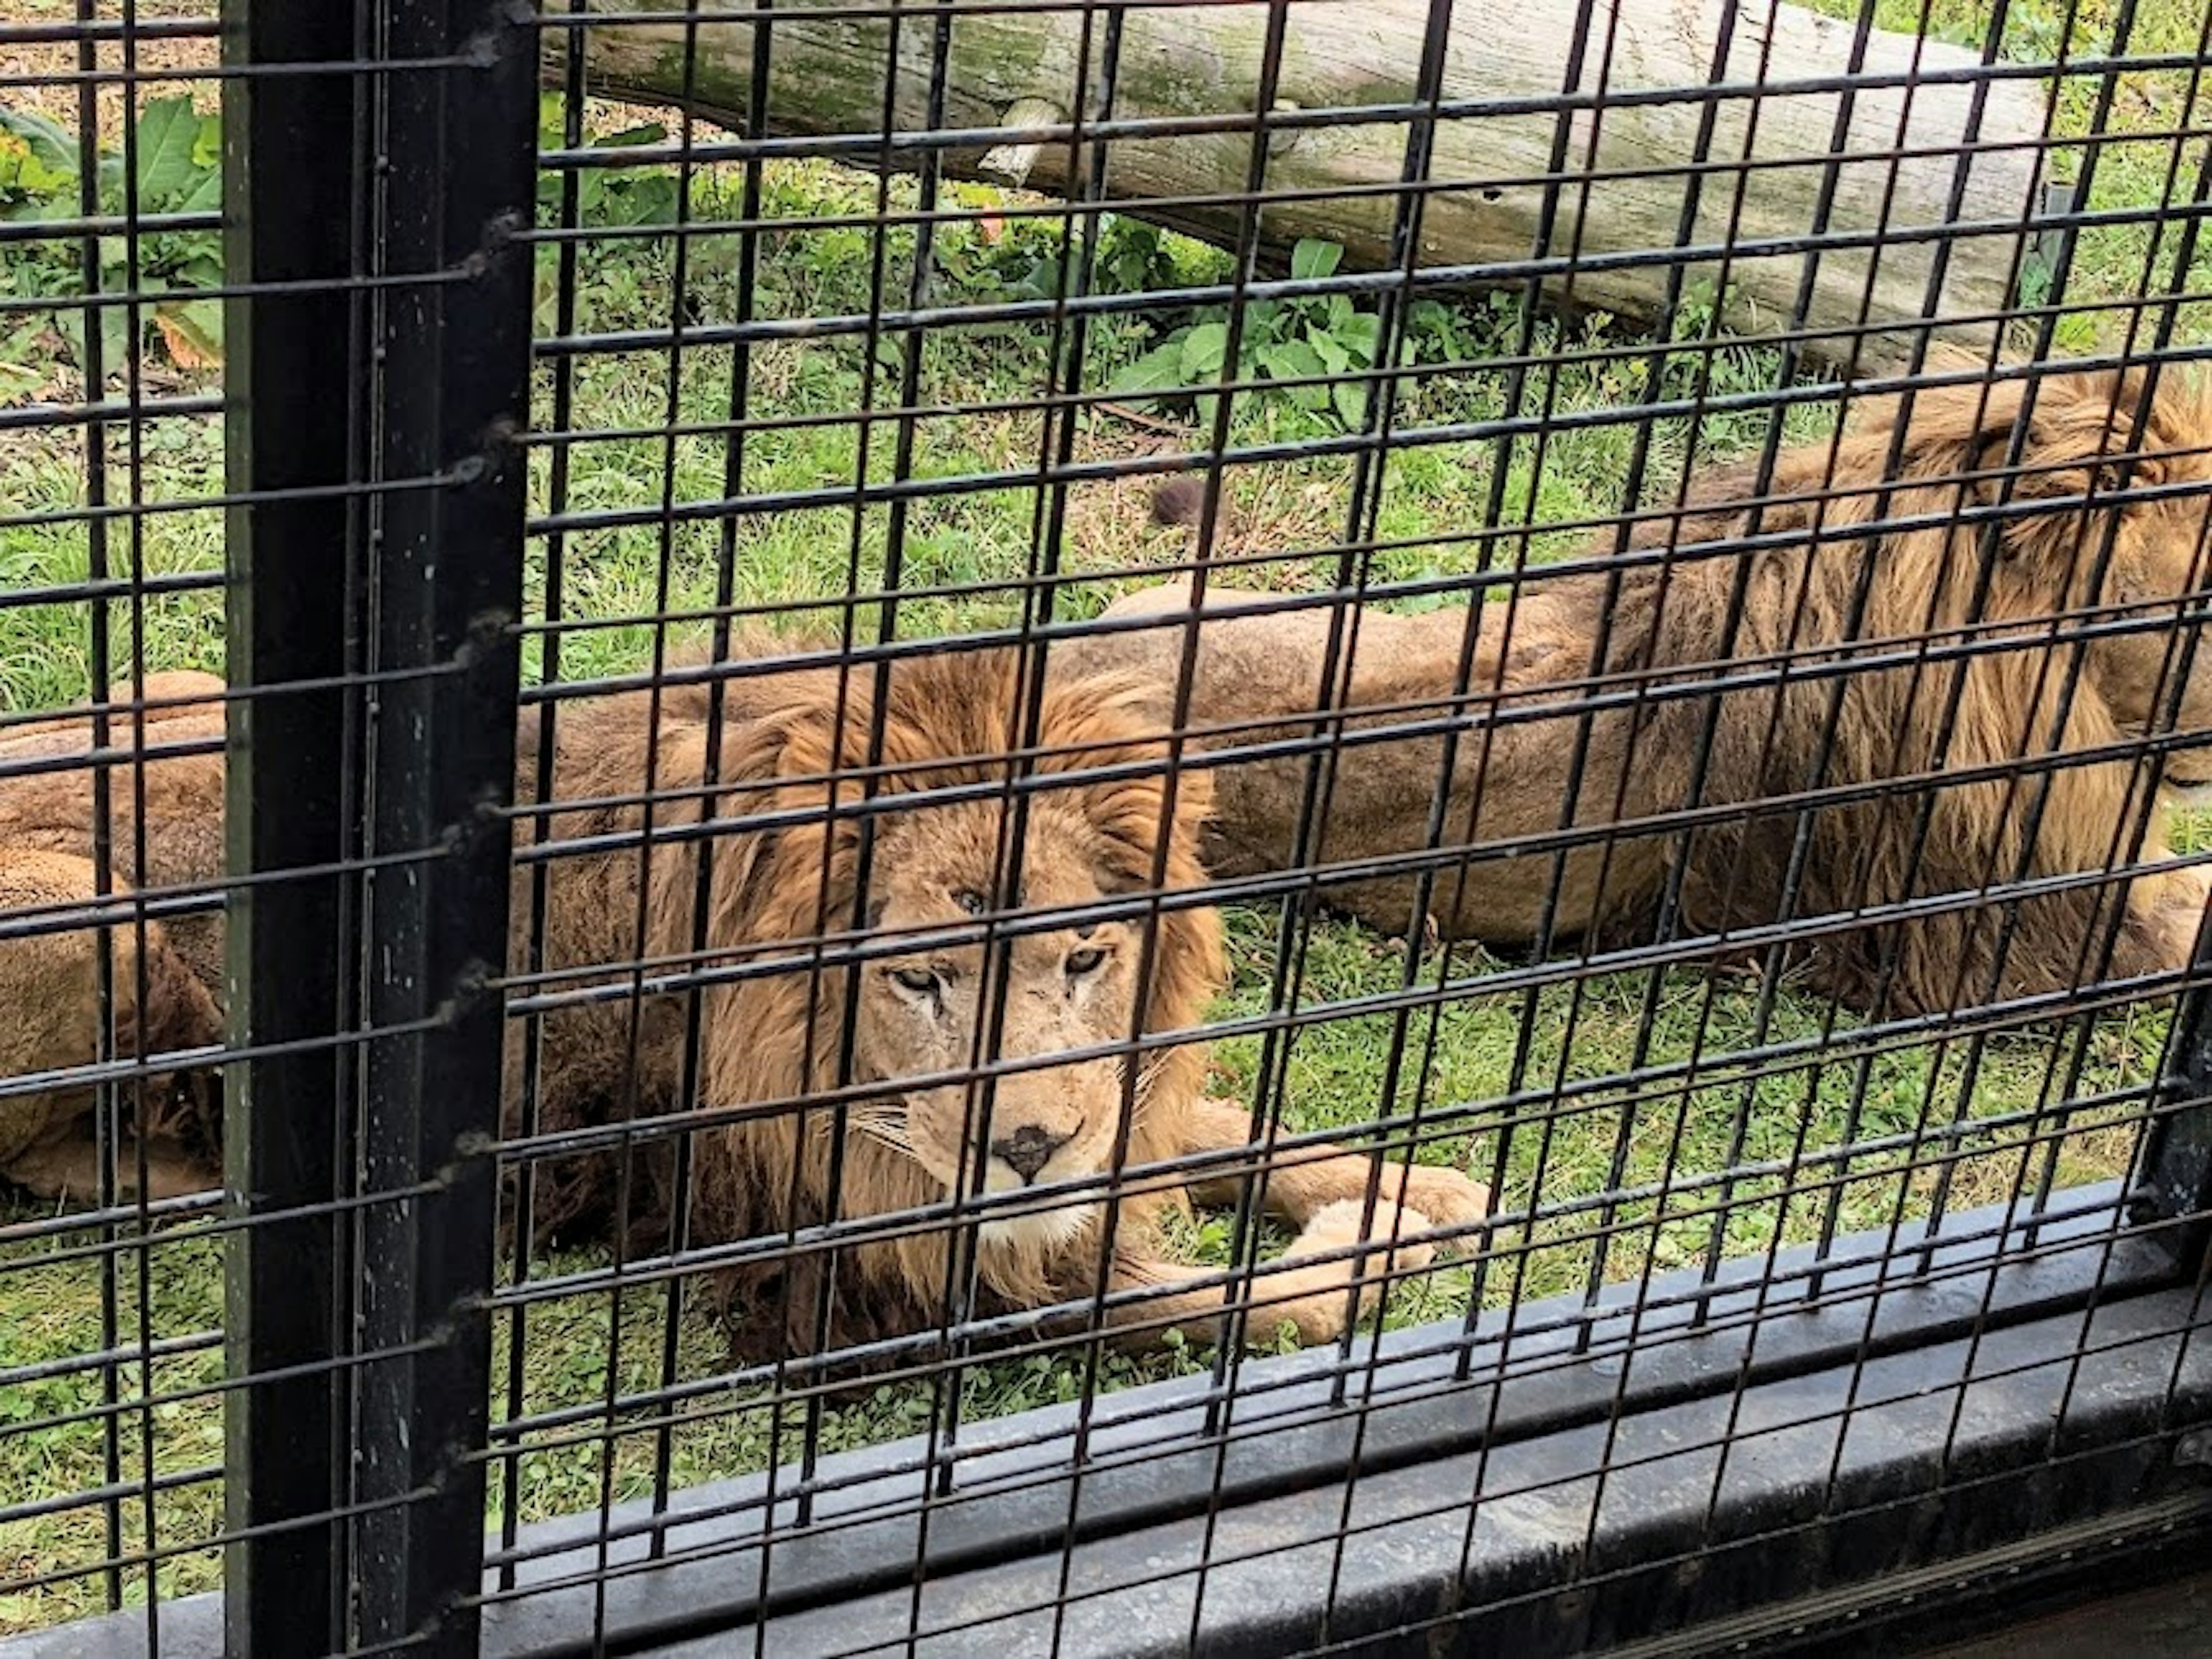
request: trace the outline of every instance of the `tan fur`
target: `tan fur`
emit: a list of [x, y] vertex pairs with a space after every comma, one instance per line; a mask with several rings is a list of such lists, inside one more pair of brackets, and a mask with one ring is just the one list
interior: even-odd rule
[[[1761, 508], [1747, 467], [1701, 478], [1680, 523], [1652, 522], [1630, 538], [1635, 550], [1761, 538], [1756, 551], [1682, 556], [1673, 564], [1528, 577], [1516, 602], [1490, 601], [1470, 652], [1465, 611], [1346, 613], [1351, 670], [1333, 697], [1322, 684], [1331, 619], [1324, 611], [1240, 617], [1254, 598], [1209, 592], [1189, 715], [1205, 748], [1313, 732], [1315, 708], [1352, 708], [1352, 732], [1450, 717], [1454, 684], [1468, 684], [1441, 843], [1446, 849], [1619, 825], [1566, 854], [1542, 849], [1443, 869], [1429, 898], [1431, 918], [1447, 934], [1512, 945], [1595, 932], [1613, 943], [1638, 939], [1672, 869], [1682, 878], [1676, 938], [1850, 914], [1863, 906], [1969, 896], [1990, 885], [2170, 859], [2161, 811], [2137, 849], [2128, 841], [2154, 775], [2126, 757], [2022, 776], [1930, 785], [1931, 777], [2116, 744], [2160, 725], [2179, 599], [2203, 589], [2203, 495], [2006, 516], [1985, 602], [1973, 605], [1985, 532], [1953, 519], [1964, 503], [1996, 505], [2022, 384], [1929, 389], [1918, 393], [1898, 472], [1885, 471], [1891, 433], [1878, 424], [1783, 454]], [[2203, 872], [2191, 867], [2017, 902], [2008, 938], [1999, 905], [1956, 906], [1887, 927], [1850, 923], [1800, 945], [1817, 981], [1863, 1008], [1934, 1012], [1966, 1000], [2060, 992], [2097, 971], [2105, 928], [2118, 922], [2113, 976], [2170, 970], [2186, 962], [2208, 894]], [[2024, 504], [2212, 480], [2212, 414], [2198, 386], [2165, 373], [2135, 462], [2124, 469], [2143, 374], [2054, 376], [2039, 384], [2012, 500]], [[1345, 749], [1313, 862], [1373, 858], [1423, 848], [1445, 741], [1440, 734]], [[1221, 765], [1209, 861], [1227, 874], [1282, 870], [1291, 863], [1309, 763], [1297, 757]], [[1062, 652], [1060, 671], [1137, 670], [1155, 685], [1155, 719], [1174, 684], [1183, 636], [1180, 626], [1078, 641]], [[1780, 905], [1802, 815], [1790, 806], [1725, 813], [1695, 832], [1634, 830], [1663, 814], [1900, 779], [1903, 793], [1823, 805], [1811, 813], [1795, 908]], [[2162, 625], [2089, 642], [2063, 722], [2059, 707], [2075, 647], [2050, 647], [2048, 617], [2088, 605], [2130, 606], [2125, 619]], [[1327, 884], [1324, 898], [1395, 933], [1413, 925], [1414, 882], [1395, 877]], [[2212, 735], [2212, 650], [2198, 648], [2172, 726], [2193, 738]], [[2003, 648], [1911, 668], [1911, 640], [1977, 623]], [[1806, 666], [1878, 652], [1897, 663], [1845, 675], [1826, 768], [1817, 768], [1838, 680], [1805, 677]], [[1109, 615], [1188, 615], [1188, 588], [1133, 595]], [[2204, 776], [2212, 749], [2176, 753], [2165, 781]], [[1716, 684], [1723, 689], [1633, 703], [1632, 687]], [[1927, 514], [1931, 527], [1812, 536]], [[1714, 739], [1703, 780], [1692, 769], [1709, 718]], [[1569, 788], [1584, 722], [1589, 732], [1577, 788]], [[1796, 666], [1778, 689], [1771, 664], [1785, 653]], [[2094, 568], [2117, 519], [2109, 569]], [[1619, 706], [1590, 711], [1593, 685]]]
[[[114, 1056], [148, 1055], [173, 1053], [220, 1042], [222, 1027], [213, 998], [167, 942], [159, 921], [145, 923], [143, 1022], [140, 1021], [138, 929], [130, 921], [0, 937], [0, 1001], [9, 1012], [0, 1025], [0, 1078], [15, 1079], [94, 1065], [99, 1059], [99, 935], [110, 939]], [[82, 1203], [95, 1199], [100, 1184], [95, 1088], [87, 1081], [0, 1096], [0, 1179], [45, 1198]], [[154, 1073], [121, 1085], [128, 1126], [144, 1146], [147, 1197], [161, 1199], [220, 1186], [222, 1174], [215, 1160], [215, 1087], [211, 1071]], [[17, 852], [0, 859], [0, 913], [30, 928], [40, 918], [22, 913], [92, 902], [98, 894], [91, 860], [58, 854]], [[126, 1143], [116, 1148], [117, 1191], [125, 1196], [137, 1187], [139, 1150]]]
[[[761, 1109], [692, 1137], [691, 1243], [775, 1238], [797, 1227], [942, 1206], [970, 1188], [979, 1144], [1058, 1142], [1035, 1179], [1074, 1189], [1023, 1206], [1019, 1170], [996, 1150], [982, 1160], [990, 1200], [976, 1218], [981, 1311], [1025, 1310], [1096, 1291], [1109, 1170], [1202, 1152], [1228, 1153], [1199, 1185], [1202, 1197], [1231, 1196], [1261, 1151], [1247, 1113], [1204, 1099], [1202, 1049], [1194, 1042], [1158, 1048], [1144, 1063], [1121, 1152], [1124, 1061], [1110, 1050], [1139, 1033], [1194, 1032], [1222, 975], [1217, 922], [1205, 908], [1160, 912], [1142, 1010], [1136, 1006], [1143, 918], [1077, 925], [1012, 940], [995, 1052], [1038, 1066], [1007, 1073], [993, 1087], [988, 1134], [970, 1133], [981, 1091], [897, 1084], [973, 1065], [988, 975], [971, 910], [1011, 898], [1036, 910], [1148, 890], [1164, 838], [1165, 891], [1197, 888], [1203, 787], [1186, 780], [1170, 809], [1158, 775], [1084, 780], [1073, 772], [1160, 760], [1158, 748], [1135, 740], [1137, 688], [1104, 678], [1051, 690], [1042, 701], [1040, 773], [1065, 781], [1030, 795], [1019, 882], [996, 890], [1005, 796], [887, 811], [873, 818], [868, 915], [855, 915], [861, 836], [854, 818], [824, 826], [825, 774], [868, 763], [874, 670], [792, 666], [726, 683], [704, 940], [693, 938], [699, 842], [665, 837], [704, 813], [711, 690], [691, 686], [599, 699], [556, 708], [552, 800], [599, 803], [525, 817], [515, 845], [640, 835], [648, 757], [659, 793], [649, 861], [635, 847], [564, 853], [514, 874], [513, 973], [555, 975], [551, 993], [630, 983], [621, 965], [642, 957], [670, 973], [700, 946], [714, 969], [771, 960], [782, 970], [707, 989], [697, 1097], [710, 1108]], [[1257, 1333], [1287, 1317], [1310, 1341], [1342, 1330], [1359, 1279], [1425, 1264], [1425, 1243], [1361, 1258], [1363, 1200], [1377, 1181], [1376, 1238], [1479, 1222], [1488, 1194], [1452, 1170], [1399, 1167], [1325, 1146], [1301, 1149], [1266, 1170], [1263, 1200], [1304, 1229], [1290, 1253], [1252, 1286]], [[680, 995], [623, 995], [509, 1022], [507, 1132], [551, 1133], [682, 1110], [685, 1009]], [[897, 1237], [819, 1252], [734, 1267], [724, 1275], [738, 1350], [758, 1358], [813, 1348], [822, 1297], [834, 1347], [924, 1328], [945, 1316], [947, 1236], [941, 1218]], [[1019, 666], [1012, 653], [963, 652], [890, 670], [878, 793], [1002, 781], [1016, 737]], [[639, 1248], [665, 1243], [674, 1175], [673, 1138], [659, 1136], [627, 1178], [608, 1154], [542, 1161], [527, 1177], [540, 1237], [599, 1230], [620, 1209]], [[1106, 1289], [1152, 1292], [1110, 1316], [1134, 1335], [1218, 1331], [1224, 1291], [1172, 1288], [1194, 1275], [1161, 1242], [1158, 1217], [1188, 1200], [1170, 1175], [1122, 1193]], [[221, 873], [222, 758], [213, 754], [148, 763], [148, 866], [159, 880], [210, 881]], [[817, 1100], [838, 1079], [848, 969], [808, 973], [810, 938], [854, 928], [967, 930], [860, 967], [852, 1079], [873, 1094], [837, 1112]], [[89, 789], [6, 775], [0, 755], [0, 845], [89, 836]], [[532, 796], [539, 725], [526, 720], [519, 751], [520, 795]], [[546, 900], [541, 956], [529, 953], [538, 883]], [[927, 969], [940, 977], [927, 996], [896, 981]], [[117, 790], [118, 834], [131, 824], [135, 793]], [[742, 658], [792, 647], [748, 639]]]
[[[118, 880], [139, 888], [214, 887], [223, 873], [223, 682], [211, 675], [190, 671], [146, 677], [146, 699], [192, 699], [144, 712], [143, 739], [131, 712], [110, 713], [107, 736], [111, 761], [106, 765], [112, 866]], [[84, 762], [94, 732], [89, 710], [76, 709], [21, 726], [0, 729], [0, 849], [91, 856], [95, 770]], [[221, 994], [223, 969], [222, 915], [213, 909], [173, 918], [165, 925], [167, 941], [212, 993]], [[143, 869], [137, 866], [142, 772], [147, 830]], [[110, 690], [110, 702], [128, 703], [131, 687], [120, 682]], [[131, 752], [143, 743], [143, 763]]]

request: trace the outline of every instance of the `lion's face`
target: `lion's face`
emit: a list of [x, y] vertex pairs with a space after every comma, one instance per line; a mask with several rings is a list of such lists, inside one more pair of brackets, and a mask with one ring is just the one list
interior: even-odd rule
[[[992, 912], [1004, 817], [996, 801], [928, 806], [889, 818], [878, 836], [868, 916], [872, 927], [902, 938], [920, 930], [945, 930], [896, 955], [872, 959], [862, 967], [854, 1034], [856, 1072], [871, 1084], [968, 1071], [980, 1064], [1070, 1056], [1053, 1064], [1000, 1075], [988, 1093], [982, 1083], [956, 1082], [854, 1107], [856, 1127], [910, 1154], [948, 1193], [1002, 1192], [1103, 1173], [1110, 1163], [1124, 1103], [1124, 1054], [1139, 1022], [1141, 928], [1134, 921], [1028, 921], [1025, 917], [1096, 903], [1127, 879], [1115, 873], [1110, 850], [1073, 799], [1048, 793], [1032, 799], [1013, 907], [1026, 914], [987, 948], [977, 918]], [[1064, 1203], [1030, 1216], [1003, 1209], [982, 1229], [986, 1240], [1052, 1242], [1073, 1233], [1086, 1211]]]

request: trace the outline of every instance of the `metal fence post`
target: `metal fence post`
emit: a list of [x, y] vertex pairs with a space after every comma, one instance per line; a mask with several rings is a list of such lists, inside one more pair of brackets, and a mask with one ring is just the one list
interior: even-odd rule
[[526, 9], [472, 1], [368, 8], [228, 6], [226, 151], [231, 281], [300, 285], [231, 301], [230, 669], [243, 695], [231, 720], [230, 867], [253, 876], [233, 897], [228, 976], [234, 1042], [228, 1181], [248, 1224], [232, 1236], [228, 1293], [230, 1395], [226, 1643], [232, 1653], [307, 1655], [365, 1645], [473, 1655], [483, 1547], [489, 1334], [501, 1026], [496, 979], [503, 964], [520, 603], [530, 315], [529, 221], [535, 147], [535, 39]]
[[2203, 1271], [2208, 1243], [2212, 1243], [2212, 984], [2201, 976], [2212, 966], [2212, 927], [2201, 930], [2195, 955], [2194, 983], [2181, 997], [2166, 1054], [2163, 1108], [2145, 1139], [2143, 1156], [2130, 1200], [2130, 1219], [2159, 1229], [2155, 1236], [2172, 1252], [2185, 1277], [2196, 1279]]
[[494, 1253], [502, 1020], [495, 983], [505, 961], [518, 663], [526, 464], [518, 440], [527, 419], [531, 307], [530, 223], [536, 139], [536, 38], [530, 9], [506, 0], [393, 6], [387, 48], [398, 58], [453, 63], [437, 75], [392, 75], [382, 83], [374, 123], [383, 193], [374, 267], [386, 282], [374, 323], [381, 367], [369, 427], [383, 483], [368, 573], [376, 684], [367, 730], [370, 870], [364, 892], [367, 1048], [363, 1116], [364, 1255], [356, 1591], [361, 1640], [458, 1656], [476, 1653], [485, 1508], [483, 1444], [489, 1410], [489, 1291]]
[[[349, 62], [356, 44], [349, 6], [270, 6], [225, 0], [222, 21], [229, 79], [223, 97], [226, 268], [236, 294], [227, 301], [228, 672], [244, 695], [229, 709], [226, 818], [230, 869], [318, 873], [236, 889], [228, 896], [227, 990], [232, 1043], [252, 1056], [228, 1067], [226, 1153], [233, 1212], [247, 1223], [228, 1235], [226, 1276], [226, 1647], [232, 1655], [325, 1652], [343, 1644], [345, 1560], [342, 1513], [351, 1451], [348, 1372], [351, 1224], [339, 1207], [351, 1158], [343, 1054], [334, 1037], [351, 1026], [341, 868], [356, 841], [346, 692], [356, 501], [355, 396], [363, 364], [357, 301], [338, 282], [356, 273], [357, 182]], [[253, 72], [329, 64], [328, 73]]]

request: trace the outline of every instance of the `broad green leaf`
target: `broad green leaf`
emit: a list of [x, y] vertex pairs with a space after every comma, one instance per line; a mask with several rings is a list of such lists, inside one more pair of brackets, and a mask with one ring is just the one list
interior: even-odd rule
[[1012, 286], [1011, 292], [1019, 297], [1046, 299], [1058, 298], [1060, 291], [1061, 272], [1060, 262], [1056, 258], [1045, 257], [1035, 260], [1019, 281]]
[[1340, 263], [1344, 252], [1340, 246], [1327, 240], [1309, 238], [1300, 240], [1293, 247], [1291, 258], [1291, 274], [1297, 280], [1317, 280], [1333, 275]]
[[672, 222], [676, 216], [677, 183], [672, 176], [659, 174], [632, 177], [619, 193], [611, 192], [609, 223], [618, 226], [644, 226]]
[[1333, 388], [1333, 397], [1337, 412], [1348, 428], [1358, 428], [1364, 423], [1367, 409], [1369, 387], [1364, 382], [1339, 381]]
[[215, 173], [219, 181], [222, 149], [222, 118], [219, 113], [210, 113], [201, 118], [192, 149], [192, 160], [194, 166]]
[[143, 210], [167, 210], [199, 185], [205, 170], [194, 164], [193, 155], [201, 124], [187, 94], [150, 100], [141, 112], [137, 128], [137, 205]]
[[222, 201], [222, 178], [218, 164], [202, 173], [198, 181], [177, 200], [174, 210], [179, 212], [212, 212], [219, 210]]
[[1121, 369], [1111, 383], [1113, 391], [1150, 392], [1178, 386], [1182, 384], [1180, 368], [1182, 349], [1180, 343], [1171, 341], [1140, 356]]
[[41, 205], [56, 198], [75, 184], [75, 173], [48, 165], [27, 138], [0, 127], [0, 192], [25, 195]]
[[1329, 373], [1340, 374], [1351, 367], [1351, 353], [1330, 333], [1319, 328], [1309, 331], [1307, 341], [1312, 349], [1316, 353]]
[[1371, 363], [1375, 357], [1380, 319], [1371, 314], [1356, 314], [1332, 331], [1335, 338], [1349, 350], [1353, 359], [1363, 365]]
[[1262, 347], [1259, 354], [1261, 362], [1271, 376], [1280, 379], [1318, 375], [1325, 372], [1323, 364], [1315, 349], [1304, 341], [1291, 341]]
[[75, 139], [62, 127], [32, 110], [0, 106], [0, 131], [21, 140], [43, 170], [72, 182], [77, 174], [77, 151]]
[[648, 123], [592, 139], [589, 147], [599, 149], [653, 145], [665, 142], [667, 137], [667, 129], [659, 123]]
[[1187, 382], [1218, 375], [1225, 360], [1228, 330], [1224, 322], [1206, 322], [1193, 326], [1182, 339], [1179, 372]]
[[[1327, 369], [1316, 350], [1304, 341], [1292, 341], [1263, 348], [1260, 358], [1271, 377], [1285, 380], [1322, 375]], [[1316, 412], [1329, 406], [1330, 387], [1321, 383], [1287, 387], [1285, 393], [1299, 407]]]

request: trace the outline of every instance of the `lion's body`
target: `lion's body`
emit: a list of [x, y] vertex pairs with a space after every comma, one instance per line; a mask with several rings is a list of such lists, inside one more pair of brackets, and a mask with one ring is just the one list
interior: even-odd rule
[[[1018, 744], [1019, 663], [1011, 653], [966, 652], [893, 666], [875, 748], [875, 671], [787, 663], [727, 679], [709, 769], [711, 690], [696, 684], [561, 704], [521, 726], [510, 973], [516, 993], [548, 1005], [508, 1024], [505, 1133], [520, 1140], [633, 1125], [637, 1158], [546, 1149], [514, 1183], [542, 1237], [622, 1227], [635, 1247], [664, 1248], [677, 1221], [689, 1243], [751, 1243], [722, 1274], [739, 1351], [768, 1357], [915, 1333], [946, 1318], [964, 1275], [956, 1232], [972, 1241], [981, 1312], [1020, 1310], [1127, 1291], [1109, 1323], [1213, 1331], [1224, 1293], [1173, 1288], [1193, 1272], [1168, 1255], [1155, 1220], [1193, 1190], [1218, 1200], [1261, 1161], [1245, 1113], [1206, 1099], [1196, 1028], [1222, 975], [1216, 920], [1188, 896], [1205, 879], [1197, 855], [1201, 787], [1163, 787], [1158, 747], [1139, 739], [1133, 688], [1098, 678], [1043, 695], [1036, 785], [1011, 787], [1004, 756]], [[1386, 1166], [1324, 1145], [1268, 1167], [1262, 1196], [1304, 1228], [1287, 1260], [1259, 1279], [1257, 1331], [1288, 1316], [1309, 1340], [1340, 1330], [1361, 1274], [1420, 1265], [1429, 1247], [1410, 1244], [1358, 1267], [1362, 1239], [1479, 1221], [1488, 1194], [1451, 1170]], [[221, 878], [221, 753], [166, 755], [146, 763], [145, 868], [162, 885]], [[88, 843], [93, 798], [82, 769], [0, 777], [0, 849]], [[975, 924], [987, 893], [1030, 912], [1121, 904], [1120, 915], [1010, 927], [1002, 997]], [[881, 800], [929, 788], [968, 789], [960, 799], [830, 821], [826, 775], [860, 769]], [[87, 729], [72, 715], [20, 739], [43, 757], [83, 751]], [[962, 1074], [990, 1053], [1000, 1060], [988, 1130]], [[1196, 1176], [1159, 1170], [1125, 1188], [1116, 1174], [1203, 1152], [1220, 1155]], [[149, 742], [222, 731], [219, 710], [175, 713]], [[856, 1235], [830, 1256], [789, 1237], [835, 1222]], [[893, 942], [858, 966], [817, 962], [825, 935], [833, 957], [860, 939]], [[1017, 792], [1025, 830], [1018, 878], [1000, 884]], [[114, 788], [111, 834], [136, 842], [135, 792]], [[553, 754], [547, 811], [533, 807], [541, 746]], [[790, 647], [748, 639], [738, 656], [752, 667]], [[703, 979], [696, 1054], [685, 978]], [[678, 1144], [688, 1140], [687, 1205], [677, 1209]], [[204, 941], [212, 985], [222, 958], [219, 917]], [[682, 1115], [696, 1105], [715, 1117], [687, 1136]], [[948, 1229], [955, 1194], [976, 1212]], [[847, 779], [835, 799], [849, 810], [862, 786]], [[670, 982], [639, 996], [639, 974]]]
[[[0, 1026], [0, 1079], [92, 1066], [102, 1058], [99, 1034], [100, 934], [106, 933], [112, 1018], [109, 1058], [182, 1052], [216, 1045], [223, 1034], [215, 1000], [166, 939], [161, 922], [146, 921], [143, 963], [135, 922], [36, 928], [69, 922], [68, 909], [99, 902], [95, 866], [88, 858], [28, 851], [0, 860], [0, 908], [20, 930], [0, 940], [0, 996], [9, 1012]], [[213, 1185], [214, 1099], [209, 1076], [156, 1073], [126, 1079], [118, 1089], [127, 1106], [120, 1120], [133, 1139], [115, 1143], [114, 1178], [118, 1196], [137, 1188], [143, 1152], [147, 1197], [160, 1200]], [[42, 1196], [84, 1202], [98, 1198], [100, 1182], [96, 1091], [89, 1082], [0, 1097], [0, 1177]], [[125, 884], [110, 882], [110, 899], [129, 893]]]
[[[2115, 978], [2170, 970], [2186, 962], [2208, 890], [2199, 868], [2157, 869], [2119, 881], [2068, 880], [2171, 859], [2150, 769], [2128, 746], [2148, 730], [2212, 734], [2212, 652], [2198, 652], [2181, 684], [2181, 605], [2203, 589], [2204, 495], [2185, 489], [2108, 508], [2066, 499], [2120, 488], [2111, 458], [2130, 453], [2141, 377], [2054, 378], [2039, 386], [2012, 497], [2027, 507], [1986, 534], [1960, 507], [1992, 506], [2021, 393], [2013, 385], [1922, 391], [1894, 471], [1887, 429], [1784, 453], [1761, 501], [1748, 468], [1701, 479], [1683, 516], [1645, 522], [1613, 559], [1524, 579], [1516, 603], [1489, 602], [1470, 651], [1467, 613], [1358, 614], [1348, 695], [1322, 696], [1331, 620], [1325, 611], [1239, 616], [1241, 596], [1203, 624], [1190, 723], [1279, 736], [1318, 706], [1353, 709], [1352, 731], [1430, 720], [1432, 733], [1344, 749], [1312, 863], [1473, 847], [1473, 860], [1439, 860], [1427, 912], [1443, 933], [1513, 945], [1586, 933], [1632, 940], [1670, 898], [1674, 937], [1729, 935], [1774, 923], [1845, 918], [1805, 945], [1816, 978], [1863, 1008], [1940, 1011], [1964, 999], [2056, 994], [2100, 973], [2108, 936]], [[1310, 766], [1299, 757], [1219, 766], [1215, 858], [1232, 874], [1291, 866]], [[2132, 493], [2212, 480], [2212, 416], [2194, 390], [2166, 377], [2124, 484]], [[1172, 685], [1180, 629], [1080, 642], [1061, 661], [1077, 672], [1127, 667]], [[1414, 924], [1415, 882], [1395, 875], [1327, 885], [1325, 897], [1394, 932]], [[1448, 721], [1458, 729], [1441, 836], [1430, 831]], [[1119, 613], [1177, 615], [1188, 589], [1133, 595]], [[2053, 619], [2090, 612], [2087, 645], [2051, 647]], [[1976, 898], [1983, 890], [2044, 879], [2043, 890], [2003, 907]], [[2212, 751], [2179, 749], [2167, 765], [2190, 776]]]
[[[223, 873], [223, 682], [210, 674], [182, 672], [148, 676], [143, 688], [147, 699], [163, 701], [143, 714], [143, 764], [132, 758], [136, 727], [130, 712], [111, 713], [107, 730], [110, 859], [118, 878], [141, 889], [200, 888], [208, 902], [166, 922], [167, 945], [182, 957], [211, 992], [220, 995], [223, 968], [222, 913], [215, 890]], [[0, 848], [90, 858], [95, 799], [95, 770], [87, 763], [94, 732], [88, 714], [74, 711], [0, 732]], [[129, 687], [118, 684], [110, 693], [117, 704], [129, 699]], [[139, 862], [141, 822], [145, 825], [143, 867]], [[139, 810], [142, 775], [145, 810]]]

